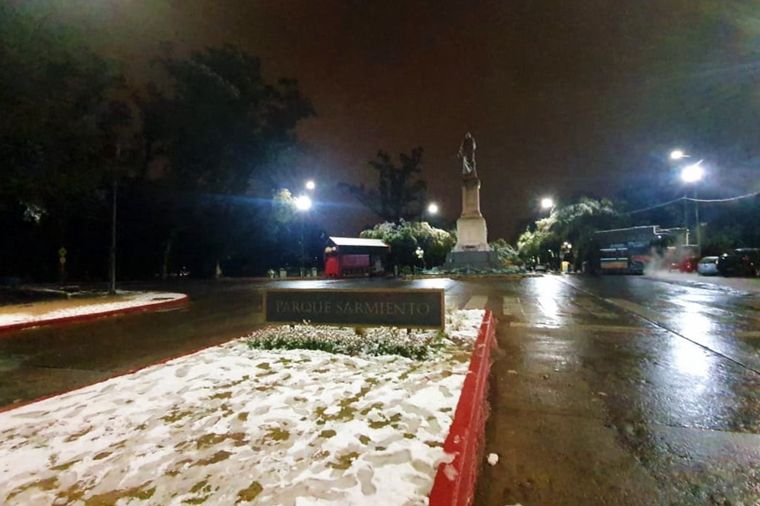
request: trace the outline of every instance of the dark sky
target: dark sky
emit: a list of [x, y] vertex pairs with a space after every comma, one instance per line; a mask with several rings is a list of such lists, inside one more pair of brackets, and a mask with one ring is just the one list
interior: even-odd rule
[[[459, 165], [455, 154], [463, 134], [470, 129], [478, 141], [477, 162], [482, 184], [481, 206], [489, 226], [489, 238], [515, 238], [519, 222], [536, 214], [536, 199], [545, 193], [567, 198], [580, 193], [612, 194], [626, 183], [624, 175], [645, 170], [673, 145], [705, 148], [706, 131], [691, 134], [687, 120], [702, 113], [703, 104], [687, 103], [679, 91], [700, 77], [694, 70], [724, 74], [721, 68], [746, 61], [745, 47], [757, 41], [751, 28], [758, 18], [744, 17], [738, 8], [753, 2], [690, 0], [329, 1], [159, 0], [75, 0], [60, 3], [60, 14], [86, 30], [95, 46], [126, 61], [130, 77], [138, 82], [151, 74], [147, 62], [164, 51], [169, 40], [176, 54], [223, 42], [237, 43], [261, 58], [268, 78], [295, 77], [314, 104], [317, 114], [299, 129], [308, 151], [299, 163], [305, 174], [318, 178], [321, 200], [347, 204], [322, 211], [329, 233], [356, 234], [359, 225], [376, 221], [330, 185], [343, 181], [361, 182], [371, 176], [365, 163], [381, 148], [396, 154], [421, 144], [425, 150], [425, 172], [431, 199], [439, 202], [447, 218], [454, 220], [459, 212]], [[708, 103], [716, 90], [687, 88]]]

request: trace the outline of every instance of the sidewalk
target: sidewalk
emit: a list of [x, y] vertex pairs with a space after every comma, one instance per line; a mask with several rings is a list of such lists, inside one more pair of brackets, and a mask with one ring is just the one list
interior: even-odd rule
[[45, 325], [81, 321], [118, 314], [151, 310], [180, 305], [188, 302], [185, 294], [165, 292], [133, 292], [119, 291], [115, 296], [104, 295], [3, 306], [0, 306], [0, 332], [4, 332]]
[[696, 273], [688, 273], [661, 271], [651, 271], [646, 273], [644, 277], [654, 280], [702, 288], [715, 289], [725, 289], [741, 291], [751, 293], [760, 293], [760, 278], [746, 278], [732, 277], [728, 278], [720, 276], [703, 276]]

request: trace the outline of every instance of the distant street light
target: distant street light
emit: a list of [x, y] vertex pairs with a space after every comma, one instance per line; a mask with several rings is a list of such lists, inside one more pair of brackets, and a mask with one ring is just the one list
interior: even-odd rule
[[305, 188], [310, 191], [312, 191], [315, 189], [316, 185], [314, 181], [312, 180], [308, 180], [305, 184]]
[[300, 195], [294, 199], [294, 203], [296, 210], [301, 211], [309, 211], [312, 206], [312, 202], [311, 198], [307, 195]]
[[435, 203], [430, 203], [427, 208], [427, 212], [431, 215], [436, 215], [439, 211], [439, 206]]
[[424, 259], [424, 250], [420, 247], [418, 246], [415, 251], [415, 256], [416, 254], [417, 259], [421, 261], [423, 265], [423, 269], [427, 267], [426, 266]]
[[549, 210], [553, 208], [554, 206], [554, 200], [550, 197], [545, 197], [540, 200], [540, 205], [543, 210]]
[[704, 176], [704, 170], [701, 165], [704, 160], [700, 160], [693, 164], [683, 167], [681, 171], [681, 178], [683, 182], [688, 183], [695, 183], [701, 180]]
[[[680, 178], [685, 184], [694, 184], [694, 193], [695, 231], [697, 251], [700, 254], [701, 248], [701, 236], [699, 212], [699, 204], [697, 201], [697, 183], [702, 180], [705, 174], [704, 169], [701, 165], [703, 161], [701, 158], [698, 162], [685, 166], [681, 169]], [[676, 161], [691, 157], [687, 154], [683, 150], [675, 149], [670, 152], [670, 159]], [[687, 243], [688, 241], [688, 201], [686, 195], [684, 195], [684, 220], [687, 231]]]
[[296, 209], [301, 215], [300, 238], [301, 247], [300, 270], [301, 277], [304, 276], [305, 253], [304, 230], [305, 214], [312, 208], [312, 201], [310, 197], [302, 194], [294, 199], [294, 204]]

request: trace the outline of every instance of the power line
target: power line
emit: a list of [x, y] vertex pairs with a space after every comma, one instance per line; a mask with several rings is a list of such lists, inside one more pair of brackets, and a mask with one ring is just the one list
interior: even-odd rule
[[635, 214], [662, 207], [684, 200], [685, 197], [680, 197], [664, 203], [658, 204], [644, 208], [626, 212], [620, 214], [625, 214], [629, 215], [631, 214]]
[[736, 201], [742, 199], [754, 197], [760, 195], [760, 191], [756, 191], [748, 194], [732, 197], [721, 199], [705, 199], [687, 198], [685, 199], [692, 202], [705, 203], [715, 203]]
[[639, 209], [622, 213], [624, 215], [630, 215], [645, 212], [654, 209], [667, 206], [678, 202], [687, 201], [701, 203], [720, 203], [736, 201], [757, 196], [760, 195], [760, 190], [752, 193], [721, 199], [699, 199], [683, 196], [669, 201], [644, 208]]

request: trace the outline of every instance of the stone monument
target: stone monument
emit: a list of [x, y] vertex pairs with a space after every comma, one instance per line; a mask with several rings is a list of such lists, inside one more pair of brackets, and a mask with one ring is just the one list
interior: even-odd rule
[[461, 144], [458, 155], [462, 162], [462, 212], [457, 222], [457, 243], [447, 259], [446, 266], [450, 268], [474, 268], [479, 269], [496, 267], [498, 263], [495, 255], [490, 249], [487, 238], [487, 225], [480, 209], [480, 190], [481, 184], [477, 174], [475, 157], [476, 143], [472, 135], [468, 131]]

